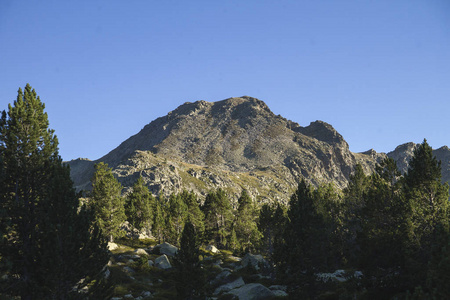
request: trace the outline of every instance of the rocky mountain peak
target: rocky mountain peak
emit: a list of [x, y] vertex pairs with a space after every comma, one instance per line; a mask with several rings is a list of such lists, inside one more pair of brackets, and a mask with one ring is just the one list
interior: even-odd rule
[[[143, 177], [146, 184], [155, 195], [163, 191], [166, 195], [186, 189], [202, 194], [219, 187], [226, 189], [236, 200], [244, 187], [255, 198], [265, 201], [286, 201], [302, 177], [314, 185], [332, 182], [337, 186], [342, 188], [346, 186], [350, 175], [357, 163], [361, 164], [366, 173], [370, 173], [375, 169], [375, 164], [385, 157], [385, 154], [372, 151], [361, 153], [352, 153], [343, 137], [328, 123], [317, 120], [304, 127], [273, 113], [263, 101], [247, 96], [229, 98], [215, 102], [200, 101], [184, 103], [166, 115], [155, 120], [148, 124], [138, 133], [130, 137], [109, 153], [97, 161], [81, 160], [70, 161], [71, 174], [77, 189], [89, 189], [95, 163], [101, 161], [108, 163], [119, 180], [126, 187], [131, 186], [139, 176]], [[400, 169], [404, 172], [415, 147], [415, 143], [406, 143], [387, 155], [396, 160]], [[441, 157], [450, 157], [449, 148], [440, 148]]]
[[334, 144], [340, 144], [344, 143], [348, 148], [348, 146], [343, 137], [329, 124], [323, 121], [318, 120], [314, 122], [311, 122], [309, 126], [305, 127], [300, 127], [296, 130], [303, 134], [324, 142]]

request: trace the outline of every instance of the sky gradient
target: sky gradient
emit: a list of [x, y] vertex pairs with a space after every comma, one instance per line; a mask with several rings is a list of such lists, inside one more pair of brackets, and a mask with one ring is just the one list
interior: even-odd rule
[[450, 0], [346, 1], [248, 1], [94, 1], [50, 1], [0, 0], [0, 111], [16, 99], [18, 88], [30, 83], [46, 106], [51, 128], [55, 130], [60, 142], [60, 153], [64, 160], [82, 157], [97, 160], [156, 118], [163, 116], [185, 102], [198, 100], [215, 101], [246, 95], [265, 101], [273, 112], [304, 126], [315, 120], [329, 122], [344, 138], [354, 153], [372, 148], [379, 152], [389, 152], [399, 145], [410, 141], [418, 143], [426, 138], [434, 149], [450, 143]]

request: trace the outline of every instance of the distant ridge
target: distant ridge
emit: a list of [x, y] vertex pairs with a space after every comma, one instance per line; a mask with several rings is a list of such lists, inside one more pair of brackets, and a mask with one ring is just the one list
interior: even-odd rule
[[[234, 198], [244, 188], [261, 201], [287, 201], [299, 180], [303, 178], [315, 185], [331, 182], [341, 188], [346, 186], [350, 175], [357, 163], [361, 164], [367, 173], [372, 172], [377, 162], [387, 156], [372, 150], [362, 153], [352, 153], [343, 137], [328, 123], [321, 121], [311, 122], [309, 126], [303, 127], [280, 116], [275, 115], [263, 101], [247, 96], [243, 96], [215, 102], [197, 101], [193, 103], [187, 102], [162, 117], [158, 118], [145, 126], [140, 132], [132, 136], [97, 161], [75, 160], [68, 162], [71, 167], [71, 174], [77, 189], [89, 189], [95, 162], [103, 161], [113, 168], [114, 173], [124, 186], [128, 187], [132, 185], [138, 176], [142, 176], [152, 192], [156, 194], [162, 191], [167, 194], [185, 189], [192, 190], [199, 194], [205, 194], [208, 190], [219, 187], [225, 188]], [[402, 163], [410, 154], [409, 144], [388, 154]], [[442, 157], [450, 156], [448, 148], [440, 151]]]

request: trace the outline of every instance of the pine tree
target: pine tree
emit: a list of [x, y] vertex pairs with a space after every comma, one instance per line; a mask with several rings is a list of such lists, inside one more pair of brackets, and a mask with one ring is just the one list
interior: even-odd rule
[[236, 231], [236, 235], [239, 243], [244, 251], [254, 250], [258, 245], [261, 235], [258, 229], [257, 224], [257, 213], [254, 207], [252, 200], [248, 194], [248, 192], [244, 189], [241, 194], [240, 198], [238, 200], [238, 206], [237, 210], [233, 229]]
[[45, 106], [28, 83], [23, 91], [19, 89], [17, 100], [9, 106], [8, 115], [4, 110], [0, 124], [0, 221], [2, 237], [0, 248], [2, 271], [9, 278], [2, 282], [3, 294], [8, 295], [20, 295], [21, 299], [66, 299], [79, 297], [78, 289], [88, 284], [99, 275], [109, 258], [106, 246], [97, 227], [93, 225], [93, 217], [85, 207], [79, 208], [79, 199], [72, 186], [68, 167], [63, 166], [62, 161], [58, 153], [58, 142], [53, 130], [48, 129], [48, 115], [44, 112]]
[[162, 202], [163, 198], [162, 194], [161, 193], [157, 199], [155, 199], [154, 206], [153, 215], [152, 234], [155, 236], [159, 244], [163, 241], [165, 236], [164, 232], [165, 224], [165, 213]]
[[121, 185], [114, 176], [111, 169], [106, 163], [101, 162], [95, 165], [95, 172], [92, 181], [93, 188], [92, 189], [91, 206], [94, 211], [96, 218], [96, 222], [110, 242], [111, 242], [116, 238], [123, 236], [124, 232], [120, 227], [126, 219], [124, 207], [124, 200], [121, 196], [122, 185]]
[[450, 215], [449, 200], [449, 189], [448, 184], [441, 183], [441, 163], [432, 155], [432, 149], [428, 144], [426, 140], [415, 149], [413, 156], [410, 161], [408, 171], [405, 176], [404, 185], [404, 193], [409, 205], [410, 221], [410, 230], [408, 248], [406, 255], [407, 263], [407, 272], [410, 276], [406, 279], [411, 287], [420, 285], [423, 286], [426, 279], [427, 270], [433, 254], [433, 248], [443, 249], [446, 245], [444, 243], [448, 240]]
[[169, 241], [174, 244], [179, 245], [180, 240], [182, 231], [187, 217], [187, 207], [182, 198], [181, 195], [173, 193], [170, 197], [169, 200], [168, 214], [166, 220], [166, 227], [169, 228]]
[[370, 176], [368, 182], [368, 188], [364, 196], [364, 206], [361, 211], [361, 229], [357, 235], [357, 243], [361, 249], [359, 259], [359, 268], [367, 278], [371, 278], [367, 283], [367, 288], [372, 298], [390, 298], [404, 289], [401, 276], [405, 271], [405, 262], [404, 258], [407, 235], [409, 212], [401, 192], [401, 186], [398, 181], [400, 174], [397, 170], [394, 159], [388, 158], [377, 167], [377, 172]]
[[273, 205], [265, 204], [261, 207], [257, 223], [258, 229], [262, 235], [262, 251], [271, 259], [274, 253], [275, 240], [281, 236], [286, 223], [285, 210], [279, 202], [275, 206]]
[[226, 246], [232, 220], [231, 204], [226, 194], [222, 189], [217, 189], [219, 190], [209, 192], [202, 207], [202, 210], [205, 215], [205, 228], [208, 241], [214, 240], [217, 246]]
[[298, 186], [297, 190], [292, 196], [289, 203], [288, 220], [283, 235], [283, 239], [282, 243], [278, 242], [275, 251], [275, 261], [277, 262], [279, 274], [285, 278], [283, 278], [291, 287], [291, 293], [298, 297], [312, 297], [315, 292], [316, 281], [314, 277], [314, 273], [321, 271], [323, 267], [324, 247], [326, 236], [324, 221], [317, 211], [313, 195], [313, 189], [302, 179]]
[[201, 267], [199, 257], [200, 253], [199, 248], [199, 241], [193, 224], [189, 221], [187, 221], [184, 226], [183, 232], [182, 232], [180, 248], [174, 259], [174, 264], [177, 270], [177, 281], [176, 286], [178, 299], [204, 299], [204, 292], [205, 276]]
[[361, 212], [365, 204], [364, 196], [368, 188], [368, 176], [365, 175], [361, 165], [357, 163], [354, 173], [350, 176], [348, 185], [344, 190], [344, 218], [345, 226], [347, 229], [347, 236], [345, 237], [346, 243], [346, 256], [350, 264], [355, 265], [357, 264], [359, 253], [360, 255], [360, 250], [356, 240], [358, 232], [361, 231], [362, 225]]
[[153, 204], [155, 200], [153, 196], [148, 189], [144, 184], [144, 179], [140, 176], [132, 188], [132, 192], [127, 195], [125, 206], [125, 213], [130, 224], [140, 232], [143, 228], [148, 232], [151, 227], [153, 217], [152, 214], [152, 210]]
[[187, 218], [194, 226], [198, 236], [201, 241], [202, 239], [205, 229], [204, 222], [204, 213], [201, 211], [199, 201], [198, 203], [197, 196], [192, 192], [187, 192], [185, 189], [180, 195], [184, 203], [187, 208]]

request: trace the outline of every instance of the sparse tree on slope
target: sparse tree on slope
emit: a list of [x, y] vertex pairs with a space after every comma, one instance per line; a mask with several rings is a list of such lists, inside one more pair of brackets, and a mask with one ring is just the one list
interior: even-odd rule
[[148, 232], [150, 229], [152, 222], [152, 217], [153, 204], [155, 200], [153, 196], [145, 185], [142, 177], [139, 177], [135, 184], [134, 184], [132, 188], [132, 192], [127, 195], [125, 206], [125, 212], [128, 220], [133, 227], [140, 231], [140, 230], [144, 229]]
[[199, 248], [199, 240], [194, 227], [190, 221], [187, 221], [184, 226], [181, 238], [180, 248], [174, 259], [174, 264], [177, 269], [177, 281], [176, 286], [178, 299], [204, 299], [204, 287], [205, 279], [203, 270], [201, 267], [199, 257], [200, 253]]
[[63, 165], [58, 153], [58, 142], [53, 130], [48, 129], [49, 122], [42, 103], [34, 90], [27, 84], [24, 91], [19, 89], [17, 100], [9, 106], [8, 115], [4, 110], [0, 123], [0, 225], [2, 236], [0, 251], [2, 273], [8, 275], [6, 280], [1, 280], [2, 294], [7, 295], [18, 295], [23, 299], [59, 299], [78, 298], [77, 288], [87, 284], [99, 274], [108, 260], [106, 245], [93, 222], [92, 216], [84, 206], [79, 213], [79, 200], [72, 186], [68, 168]]
[[412, 286], [424, 285], [426, 274], [432, 260], [433, 254], [433, 249], [444, 249], [448, 248], [450, 212], [449, 201], [449, 188], [447, 183], [443, 184], [441, 181], [441, 163], [436, 160], [432, 153], [432, 149], [425, 139], [415, 150], [409, 165], [408, 171], [405, 176], [404, 187], [405, 196], [408, 201], [410, 208], [410, 231], [407, 258], [407, 272], [410, 276], [407, 280]]
[[229, 200], [226, 194], [221, 188], [216, 191], [209, 192], [202, 207], [202, 210], [205, 215], [205, 227], [207, 238], [207, 240], [214, 240], [218, 246], [227, 246], [227, 239], [232, 222], [232, 218], [231, 205]]
[[234, 229], [239, 243], [244, 251], [253, 250], [258, 246], [259, 241], [261, 237], [261, 234], [258, 229], [256, 221], [257, 219], [257, 213], [252, 201], [246, 190], [243, 190], [239, 199], [238, 200], [238, 206], [235, 219], [234, 225]]
[[101, 162], [95, 165], [96, 172], [95, 172], [92, 180], [93, 190], [92, 188], [91, 206], [94, 211], [96, 218], [96, 222], [108, 239], [112, 242], [116, 238], [123, 236], [123, 232], [120, 227], [126, 218], [124, 208], [124, 200], [121, 196], [122, 185], [121, 185], [114, 176], [111, 169], [107, 164]]

